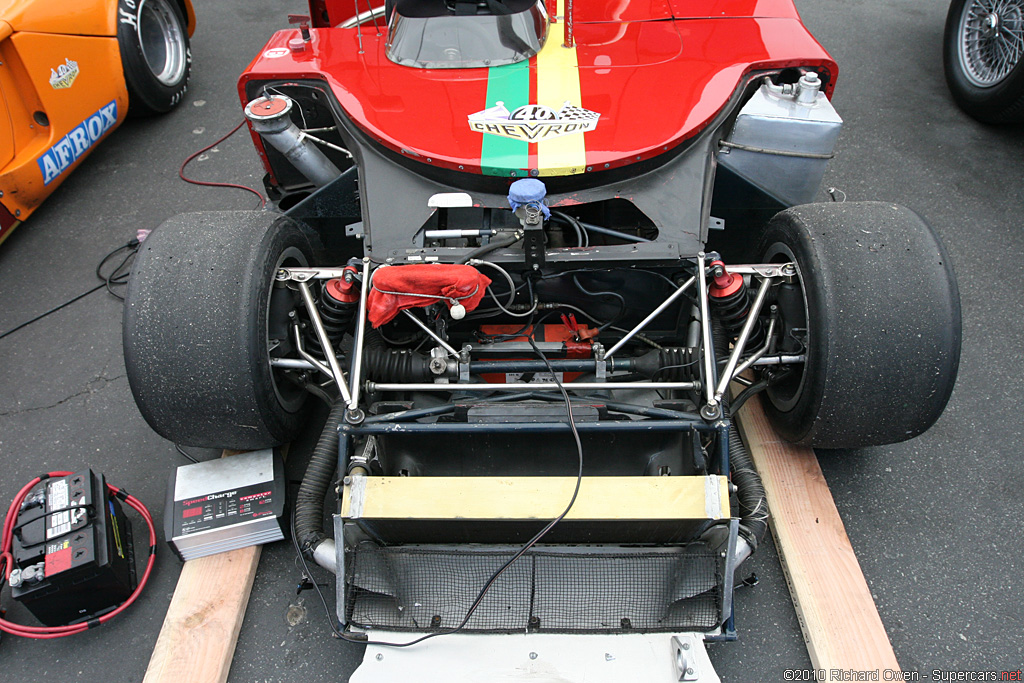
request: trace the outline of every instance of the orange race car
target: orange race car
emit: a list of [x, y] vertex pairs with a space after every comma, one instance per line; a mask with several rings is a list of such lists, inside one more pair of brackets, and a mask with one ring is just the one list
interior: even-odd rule
[[0, 0], [0, 213], [0, 243], [34, 210], [93, 148], [129, 114], [145, 115], [169, 111], [184, 98], [190, 73], [189, 39], [195, 28], [195, 14], [190, 0], [82, 0], [72, 3], [52, 3], [39, 0]]

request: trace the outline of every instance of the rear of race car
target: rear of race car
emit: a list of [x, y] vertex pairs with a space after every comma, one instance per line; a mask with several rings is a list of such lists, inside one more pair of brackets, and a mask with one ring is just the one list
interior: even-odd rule
[[[813, 200], [842, 124], [830, 102], [837, 66], [801, 25], [792, 4], [639, 0], [627, 3], [399, 2], [355, 15], [333, 2], [315, 2], [297, 29], [277, 33], [239, 79], [239, 91], [280, 215], [233, 212], [182, 215], [155, 231], [138, 257], [125, 314], [126, 365], [139, 408], [156, 431], [180, 443], [251, 448], [287, 441], [300, 429], [308, 396], [332, 406], [297, 499], [293, 534], [302, 556], [336, 572], [338, 635], [372, 643], [360, 680], [386, 680], [410, 661], [387, 648], [421, 641], [439, 661], [458, 649], [482, 651], [489, 663], [457, 675], [491, 681], [499, 670], [602, 680], [623, 676], [609, 647], [652, 653], [650, 680], [714, 680], [702, 642], [733, 638], [732, 601], [735, 571], [762, 539], [768, 518], [763, 489], [731, 418], [748, 396], [764, 392], [774, 425], [789, 439], [823, 447], [853, 447], [908, 439], [927, 429], [942, 411], [957, 371], [960, 310], [951, 269], [929, 227], [911, 211], [888, 204], [801, 205]], [[921, 284], [920, 293], [896, 304], [872, 295], [894, 271]], [[328, 494], [337, 502], [332, 539], [323, 530], [322, 504]], [[858, 338], [877, 327], [886, 329], [887, 344], [868, 349]], [[860, 248], [867, 226], [880, 241]], [[471, 640], [484, 634], [510, 634], [500, 641]], [[182, 302], [182, 287], [201, 294]]]

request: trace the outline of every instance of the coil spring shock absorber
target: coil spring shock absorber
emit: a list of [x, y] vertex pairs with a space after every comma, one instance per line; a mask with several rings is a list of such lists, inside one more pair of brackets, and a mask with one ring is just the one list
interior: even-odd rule
[[[746, 321], [750, 308], [750, 296], [748, 287], [741, 275], [729, 273], [721, 260], [715, 260], [710, 265], [713, 280], [709, 287], [709, 302], [714, 316], [719, 319], [730, 339], [736, 339]], [[746, 346], [747, 350], [756, 349], [764, 344], [764, 326], [758, 320], [752, 329]]]
[[[328, 280], [322, 288], [318, 304], [319, 314], [329, 340], [336, 347], [350, 327], [357, 311], [359, 296], [355, 278], [356, 269], [350, 266], [345, 268], [345, 277]], [[313, 350], [323, 353], [318, 337], [307, 328], [307, 345]]]

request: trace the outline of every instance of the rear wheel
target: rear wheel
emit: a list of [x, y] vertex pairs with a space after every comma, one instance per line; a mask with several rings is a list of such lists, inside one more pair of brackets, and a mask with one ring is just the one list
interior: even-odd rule
[[955, 383], [959, 361], [961, 325], [959, 298], [953, 271], [944, 250], [931, 228], [913, 211], [893, 204], [868, 202], [796, 206], [777, 214], [770, 223], [760, 244], [764, 262], [796, 262], [800, 278], [787, 294], [785, 284], [778, 296], [794, 295], [796, 306], [780, 301], [780, 309], [790, 311], [785, 329], [805, 347], [806, 363], [768, 388], [765, 410], [778, 431], [788, 440], [822, 448], [856, 448], [903, 441], [926, 431], [942, 413]]
[[155, 431], [178, 444], [204, 447], [254, 449], [288, 442], [303, 424], [306, 392], [270, 365], [270, 357], [290, 350], [288, 314], [296, 305], [296, 293], [275, 283], [274, 273], [282, 266], [304, 266], [311, 263], [319, 241], [306, 227], [286, 217], [265, 212], [238, 212], [189, 213], [170, 219], [153, 232], [141, 246], [127, 289], [124, 319], [124, 349], [128, 380], [141, 413]]

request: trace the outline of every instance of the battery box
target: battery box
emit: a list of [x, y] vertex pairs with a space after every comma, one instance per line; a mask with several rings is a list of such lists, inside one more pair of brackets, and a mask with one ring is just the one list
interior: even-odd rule
[[178, 467], [170, 478], [164, 517], [166, 540], [181, 560], [189, 560], [221, 552], [284, 539], [285, 486], [282, 459], [272, 448]]
[[31, 490], [24, 499], [16, 521], [12, 547], [14, 566], [10, 579], [12, 597], [20, 602], [42, 623], [48, 626], [66, 625], [98, 617], [128, 599], [136, 586], [136, 578], [131, 526], [118, 499], [110, 496], [103, 476], [86, 470], [65, 476], [46, 479]]

